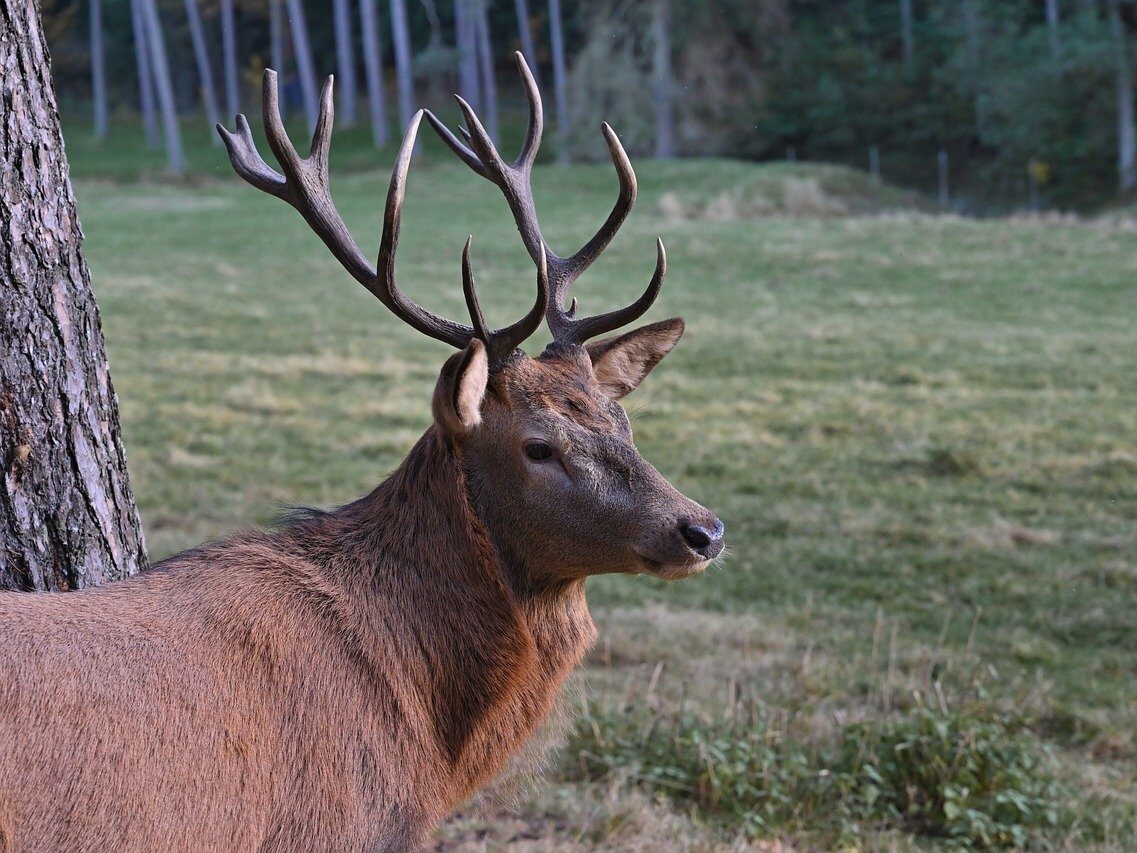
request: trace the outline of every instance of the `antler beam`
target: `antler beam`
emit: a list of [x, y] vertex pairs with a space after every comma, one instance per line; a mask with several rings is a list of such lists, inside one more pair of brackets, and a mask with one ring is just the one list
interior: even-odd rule
[[381, 241], [376, 268], [371, 266], [360, 250], [330, 196], [328, 161], [333, 120], [332, 77], [328, 77], [321, 94], [319, 117], [307, 157], [300, 158], [284, 128], [279, 109], [277, 74], [266, 68], [263, 79], [262, 106], [264, 128], [268, 144], [284, 174], [277, 173], [258, 153], [245, 115], [237, 115], [235, 133], [216, 125], [236, 173], [253, 187], [284, 200], [294, 207], [347, 271], [405, 323], [427, 335], [462, 349], [476, 336], [486, 344], [492, 369], [500, 366], [519, 345], [536, 330], [549, 299], [548, 277], [539, 273], [537, 300], [527, 316], [505, 328], [489, 332], [478, 306], [469, 259], [469, 239], [463, 254], [464, 290], [474, 326], [457, 323], [427, 311], [405, 296], [396, 284], [394, 266], [406, 183], [422, 111], [417, 112], [407, 129], [395, 163], [387, 195]]
[[547, 263], [549, 293], [545, 313], [555, 340], [560, 343], [577, 344], [631, 322], [646, 312], [659, 293], [666, 270], [666, 259], [662, 244], [657, 239], [657, 263], [654, 276], [642, 296], [626, 308], [587, 318], [575, 319], [575, 300], [566, 310], [565, 301], [573, 284], [607, 247], [629, 214], [637, 193], [636, 178], [628, 156], [614, 131], [604, 122], [601, 127], [619, 182], [619, 195], [602, 227], [578, 251], [564, 259], [553, 252], [541, 234], [532, 191], [532, 172], [543, 130], [543, 107], [536, 83], [522, 53], [516, 52], [515, 57], [523, 82], [529, 107], [529, 123], [520, 154], [512, 165], [504, 161], [476, 114], [464, 98], [455, 98], [469, 128], [461, 130], [466, 142], [461, 140], [429, 110], [424, 111], [428, 122], [460, 159], [476, 173], [497, 185], [507, 201], [525, 246], [535, 264]]

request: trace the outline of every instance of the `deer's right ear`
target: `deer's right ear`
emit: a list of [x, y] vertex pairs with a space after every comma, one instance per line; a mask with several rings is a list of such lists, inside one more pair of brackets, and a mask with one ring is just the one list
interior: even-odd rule
[[488, 357], [485, 346], [481, 340], [475, 338], [461, 351], [451, 356], [444, 365], [436, 385], [432, 406], [435, 421], [449, 436], [460, 437], [466, 435], [481, 422], [480, 408], [486, 392], [489, 374]]

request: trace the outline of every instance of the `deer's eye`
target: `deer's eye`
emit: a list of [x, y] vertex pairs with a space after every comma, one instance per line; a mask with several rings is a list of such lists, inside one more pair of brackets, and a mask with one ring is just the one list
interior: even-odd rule
[[552, 448], [547, 442], [535, 441], [527, 444], [524, 448], [526, 456], [533, 461], [541, 461], [546, 460], [552, 456]]

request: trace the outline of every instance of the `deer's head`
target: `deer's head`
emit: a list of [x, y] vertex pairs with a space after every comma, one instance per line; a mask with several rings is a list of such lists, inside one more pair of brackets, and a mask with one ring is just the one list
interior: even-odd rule
[[[605, 223], [581, 249], [566, 258], [554, 254], [541, 235], [531, 189], [531, 174], [543, 128], [541, 97], [521, 53], [516, 56], [529, 103], [529, 126], [521, 152], [514, 164], [505, 164], [470, 105], [457, 98], [469, 128], [462, 143], [432, 113], [420, 111], [409, 125], [393, 169], [377, 266], [372, 268], [349, 233], [329, 196], [327, 159], [332, 123], [331, 78], [322, 92], [321, 111], [308, 158], [299, 157], [284, 131], [278, 108], [275, 73], [265, 71], [263, 111], [267, 140], [285, 174], [280, 176], [257, 154], [245, 117], [239, 116], [235, 135], [219, 128], [237, 173], [253, 186], [287, 201], [298, 210], [346, 269], [396, 315], [418, 330], [459, 349], [443, 366], [432, 401], [436, 430], [452, 445], [465, 467], [471, 499], [507, 560], [525, 565], [533, 582], [566, 580], [604, 572], [643, 572], [667, 578], [683, 577], [700, 570], [723, 551], [723, 524], [712, 512], [680, 494], [636, 450], [626, 414], [618, 401], [637, 387], [652, 368], [675, 346], [684, 329], [680, 318], [647, 325], [618, 336], [595, 340], [641, 317], [658, 295], [667, 268], [663, 244], [658, 240], [656, 270], [644, 294], [627, 307], [601, 315], [577, 318], [575, 300], [564, 306], [571, 285], [605, 249], [629, 213], [637, 192], [633, 169], [615, 133], [605, 124], [602, 128], [619, 179], [620, 194]], [[469, 168], [501, 188], [537, 271], [537, 297], [529, 314], [506, 328], [489, 330], [478, 304], [467, 241], [462, 258], [462, 278], [471, 326], [436, 316], [409, 300], [395, 284], [394, 265], [405, 186], [418, 129], [423, 115]], [[538, 327], [545, 317], [555, 340], [534, 359], [518, 348]]]

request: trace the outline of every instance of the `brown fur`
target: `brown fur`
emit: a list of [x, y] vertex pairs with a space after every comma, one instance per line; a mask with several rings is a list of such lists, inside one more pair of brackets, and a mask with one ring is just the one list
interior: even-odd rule
[[[604, 556], [613, 570], [631, 570], [622, 542], [634, 526], [622, 519], [590, 536], [589, 547], [610, 553], [577, 560], [571, 538], [581, 535], [564, 519], [577, 498], [544, 506], [544, 519], [516, 517], [532, 509], [500, 498], [509, 491], [547, 501], [546, 469], [534, 465], [528, 480], [516, 463], [504, 464], [519, 436], [552, 422], [575, 442], [574, 458], [595, 454], [587, 487], [604, 500], [603, 464], [618, 448], [609, 439], [627, 426], [598, 385], [582, 349], [534, 360], [518, 355], [505, 369], [487, 378], [473, 344], [444, 367], [435, 399], [436, 421], [397, 470], [371, 494], [334, 512], [306, 512], [274, 532], [251, 532], [178, 555], [125, 582], [67, 595], [0, 594], [0, 850], [402, 850], [414, 847], [437, 821], [497, 773], [549, 713], [563, 684], [596, 636], [584, 597], [584, 579]], [[649, 477], [628, 436], [623, 462], [643, 486], [639, 527], [670, 525], [677, 516], [706, 511]], [[689, 555], [681, 568], [687, 574], [706, 564]], [[482, 405], [478, 424], [470, 418], [471, 399]]]

